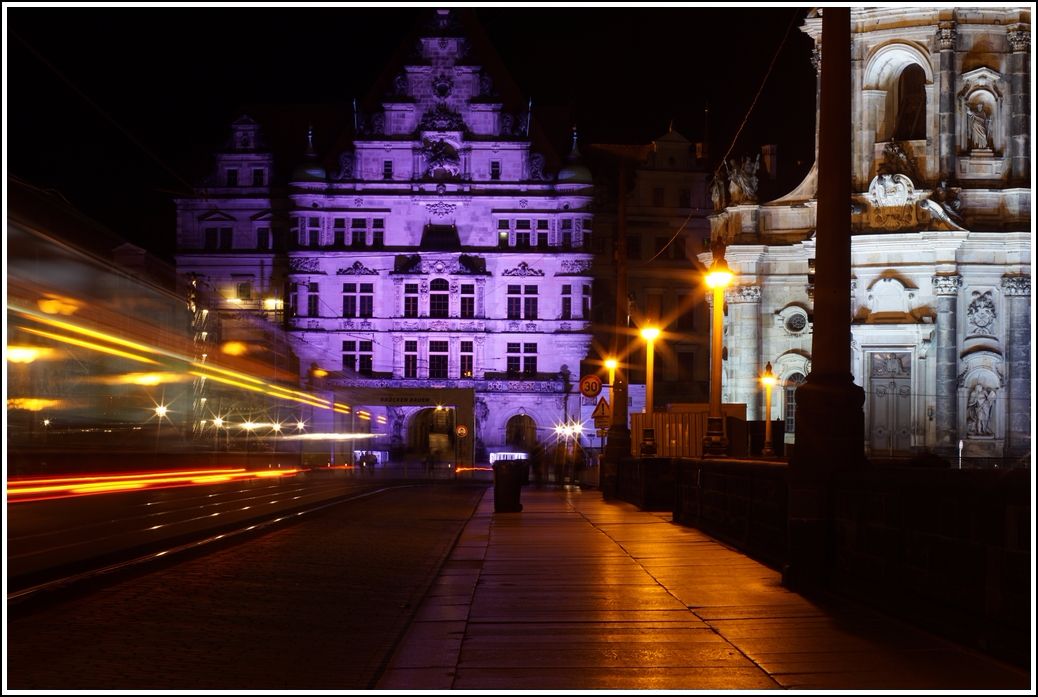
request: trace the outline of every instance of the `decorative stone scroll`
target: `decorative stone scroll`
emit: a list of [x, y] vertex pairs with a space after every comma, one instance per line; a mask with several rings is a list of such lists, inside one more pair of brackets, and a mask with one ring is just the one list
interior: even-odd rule
[[289, 259], [289, 269], [290, 273], [318, 273], [320, 270], [319, 263], [319, 259], [315, 257], [294, 257]]
[[379, 271], [366, 267], [361, 261], [356, 261], [353, 265], [345, 268], [340, 268], [336, 271], [336, 275], [378, 275]]
[[916, 208], [916, 192], [912, 180], [904, 174], [878, 174], [870, 184], [867, 196], [869, 206], [868, 217], [871, 227], [890, 230], [914, 227], [917, 223]]
[[761, 300], [761, 287], [758, 285], [738, 285], [726, 289], [725, 294], [727, 303], [759, 303]]
[[429, 213], [437, 217], [445, 217], [453, 215], [458, 205], [441, 201], [438, 201], [430, 204], [426, 204], [426, 208]]
[[527, 262], [520, 262], [516, 268], [504, 271], [501, 276], [530, 277], [544, 277], [544, 271], [530, 267]]

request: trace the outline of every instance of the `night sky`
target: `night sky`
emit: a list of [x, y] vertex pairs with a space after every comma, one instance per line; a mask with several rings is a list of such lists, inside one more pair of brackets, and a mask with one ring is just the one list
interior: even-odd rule
[[[57, 190], [77, 207], [125, 237], [170, 259], [175, 235], [173, 196], [182, 195], [206, 172], [212, 151], [225, 141], [231, 121], [246, 110], [256, 116], [282, 111], [305, 121], [310, 112], [334, 115], [348, 123], [352, 99], [371, 100], [389, 62], [406, 53], [419, 18], [433, 10], [428, 7], [251, 6], [216, 8], [168, 6], [112, 7], [7, 7], [7, 172], [42, 188]], [[764, 143], [779, 143], [780, 166], [791, 170], [808, 166], [813, 156], [815, 75], [810, 60], [811, 41], [798, 29], [808, 7], [516, 7], [471, 10], [524, 99], [533, 98], [535, 122], [558, 149], [567, 147], [569, 126], [578, 125], [581, 143], [638, 143], [664, 134], [669, 124], [694, 142], [704, 137], [704, 106], [710, 106], [710, 141], [714, 155], [726, 151], [777, 53], [774, 69], [731, 154], [752, 154]], [[336, 134], [317, 132], [317, 144], [334, 162]], [[271, 140], [298, 141], [300, 154], [305, 146], [305, 132], [273, 134]]]

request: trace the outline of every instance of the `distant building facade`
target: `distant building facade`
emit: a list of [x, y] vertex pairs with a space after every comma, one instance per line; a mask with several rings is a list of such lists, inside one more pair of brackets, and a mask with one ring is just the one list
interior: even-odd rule
[[385, 436], [378, 447], [420, 451], [457, 447], [457, 438], [469, 438], [478, 461], [493, 451], [534, 449], [560, 422], [579, 416], [579, 367], [591, 344], [592, 181], [588, 169], [580, 164], [575, 132], [569, 161], [556, 173], [546, 171], [545, 157], [533, 148], [525, 104], [509, 112], [487, 70], [473, 62], [470, 43], [450, 11], [437, 11], [374, 114], [357, 114], [352, 148], [338, 154], [338, 168], [328, 172], [311, 145], [291, 175], [281, 177], [258, 124], [247, 116], [235, 121], [227, 148], [218, 154], [212, 180], [198, 195], [177, 200], [177, 272], [198, 277], [219, 291], [219, 313], [283, 324], [300, 365], [325, 376], [323, 384], [348, 396], [350, 390], [400, 388], [429, 391], [471, 388], [474, 392], [474, 432], [459, 436], [455, 428], [445, 429], [434, 409], [407, 405], [370, 411], [372, 428]]
[[[852, 8], [852, 219], [851, 286], [853, 315], [848, 360], [853, 379], [865, 389], [865, 452], [875, 457], [914, 455], [925, 451], [958, 455], [991, 461], [1020, 459], [1030, 454], [1031, 403], [1030, 356], [1032, 220], [1030, 171], [1030, 15], [1028, 10], [996, 8]], [[794, 192], [761, 204], [753, 196], [722, 196], [726, 190], [742, 193], [738, 180], [720, 188], [711, 235], [727, 244], [726, 259], [739, 276], [727, 293], [723, 401], [747, 403], [749, 419], [763, 419], [763, 392], [757, 379], [769, 361], [785, 387], [774, 390], [772, 414], [785, 417], [787, 443], [794, 433], [796, 386], [810, 373], [817, 169]], [[824, 61], [820, 13], [814, 11], [803, 28], [816, 42], [816, 57]]]
[[[672, 129], [646, 145], [595, 144], [587, 148], [598, 183], [609, 181], [596, 189], [595, 286], [594, 312], [595, 342], [602, 361], [612, 349], [612, 330], [616, 315], [616, 276], [618, 264], [613, 247], [617, 234], [622, 234], [631, 331], [650, 325], [662, 329], [654, 351], [654, 401], [658, 410], [672, 402], [707, 402], [709, 369], [708, 314], [703, 298], [702, 271], [696, 254], [706, 247], [710, 235], [707, 155], [703, 143], [694, 143]], [[626, 357], [620, 357], [627, 366], [632, 412], [643, 409], [646, 362], [644, 341], [632, 335]], [[625, 192], [615, 194], [619, 168], [626, 167]], [[618, 195], [625, 196], [622, 232], [618, 232]]]

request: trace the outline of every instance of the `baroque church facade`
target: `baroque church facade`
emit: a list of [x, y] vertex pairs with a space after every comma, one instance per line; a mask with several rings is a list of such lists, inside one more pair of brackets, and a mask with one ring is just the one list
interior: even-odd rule
[[[848, 365], [856, 383], [864, 388], [865, 450], [871, 457], [910, 456], [926, 452], [983, 463], [1020, 462], [1031, 453], [1031, 261], [1032, 247], [1030, 111], [1030, 12], [1024, 8], [852, 8], [852, 228], [851, 273], [852, 321]], [[763, 392], [757, 380], [769, 362], [784, 388], [774, 390], [772, 413], [786, 420], [786, 443], [793, 442], [796, 386], [810, 373], [817, 171], [813, 170], [797, 189], [775, 201], [757, 202], [754, 189], [738, 179], [716, 181], [710, 236], [726, 245], [725, 258], [738, 277], [726, 293], [724, 401], [745, 403], [750, 420], [764, 418]], [[815, 68], [824, 57], [820, 12], [810, 13], [802, 29], [815, 41]], [[700, 260], [709, 265], [711, 253], [702, 253]]]
[[[444, 450], [443, 457], [482, 461], [495, 452], [532, 449], [560, 424], [579, 417], [579, 367], [591, 345], [591, 176], [579, 160], [575, 131], [569, 160], [556, 172], [547, 171], [544, 156], [534, 147], [526, 105], [506, 105], [488, 71], [474, 62], [469, 39], [451, 11], [437, 10], [374, 113], [355, 114], [352, 147], [338, 154], [339, 170], [326, 171], [311, 144], [301, 165], [278, 182], [277, 167], [259, 125], [246, 115], [232, 124], [232, 138], [218, 157], [208, 186], [198, 195], [177, 200], [177, 273], [202, 280], [215, 291], [217, 310], [230, 322], [241, 319], [282, 325], [304, 376], [322, 375], [321, 384], [345, 404], [364, 404], [379, 449]], [[434, 406], [438, 396], [467, 392], [469, 405], [457, 407], [458, 422], [445, 428]], [[327, 431], [352, 423], [341, 412], [322, 415]], [[370, 399], [402, 388], [419, 399]]]

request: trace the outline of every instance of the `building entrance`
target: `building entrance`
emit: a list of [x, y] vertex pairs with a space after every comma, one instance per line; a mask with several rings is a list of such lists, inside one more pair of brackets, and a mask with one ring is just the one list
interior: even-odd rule
[[893, 456], [908, 455], [911, 449], [911, 354], [907, 352], [879, 352], [871, 354], [870, 365], [869, 400], [870, 446], [872, 454]]

